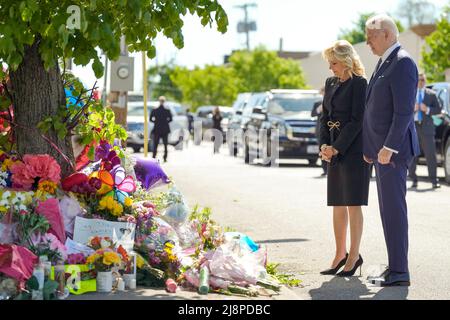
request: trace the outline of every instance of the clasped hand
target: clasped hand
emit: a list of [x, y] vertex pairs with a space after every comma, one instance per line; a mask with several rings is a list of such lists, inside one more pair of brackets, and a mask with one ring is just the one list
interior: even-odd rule
[[332, 157], [338, 154], [338, 152], [334, 147], [327, 145], [323, 145], [319, 154], [322, 160], [329, 162], [331, 162]]
[[416, 113], [419, 109], [423, 112], [426, 113], [428, 110], [427, 104], [426, 106], [424, 103], [421, 103], [420, 106], [417, 102], [415, 105], [414, 111], [415, 110]]

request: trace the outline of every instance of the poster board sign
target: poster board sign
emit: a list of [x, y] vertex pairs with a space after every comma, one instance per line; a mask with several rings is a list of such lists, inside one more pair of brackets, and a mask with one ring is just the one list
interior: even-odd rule
[[83, 244], [87, 244], [90, 238], [97, 236], [104, 237], [110, 237], [117, 246], [121, 245], [128, 251], [132, 251], [134, 244], [136, 224], [128, 222], [114, 222], [97, 219], [88, 219], [80, 217], [76, 217], [74, 231], [74, 241]]

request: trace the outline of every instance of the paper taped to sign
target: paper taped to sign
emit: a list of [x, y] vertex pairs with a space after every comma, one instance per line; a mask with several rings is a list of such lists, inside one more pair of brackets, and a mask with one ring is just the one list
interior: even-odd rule
[[131, 251], [133, 249], [136, 225], [134, 223], [126, 222], [114, 222], [97, 219], [88, 219], [76, 216], [74, 232], [74, 241], [83, 244], [87, 244], [90, 238], [97, 236], [104, 237], [109, 237], [118, 245], [122, 245], [127, 251]]

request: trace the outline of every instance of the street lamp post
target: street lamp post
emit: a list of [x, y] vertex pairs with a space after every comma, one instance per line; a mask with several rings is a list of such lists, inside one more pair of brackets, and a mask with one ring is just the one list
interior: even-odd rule
[[148, 97], [148, 80], [147, 76], [146, 59], [146, 52], [142, 52], [143, 77], [143, 86], [144, 118], [144, 157], [146, 158], [148, 155], [148, 111], [147, 107]]

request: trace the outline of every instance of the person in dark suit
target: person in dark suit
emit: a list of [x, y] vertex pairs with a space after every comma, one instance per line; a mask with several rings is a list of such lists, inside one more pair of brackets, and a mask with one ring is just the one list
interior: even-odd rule
[[[436, 153], [435, 128], [432, 117], [434, 115], [440, 114], [442, 108], [435, 92], [432, 90], [425, 87], [426, 83], [426, 77], [424, 73], [419, 74], [418, 90], [416, 99], [414, 120], [421, 148], [425, 156], [427, 164], [429, 177], [431, 181], [433, 189], [439, 188], [440, 186], [437, 180], [437, 164]], [[418, 179], [416, 174], [417, 158], [415, 158], [412, 162], [409, 168], [409, 175], [413, 182], [412, 188], [417, 188], [418, 184]]]
[[[318, 101], [314, 103], [311, 113], [311, 117], [317, 117], [316, 129], [315, 131], [317, 140], [319, 141], [320, 131], [320, 117], [322, 113], [323, 109], [323, 99], [322, 101]], [[326, 176], [327, 172], [327, 162], [325, 161], [321, 161], [321, 165], [323, 170], [322, 176]], [[325, 88], [323, 86], [320, 90], [320, 93], [323, 97]]]
[[366, 29], [367, 43], [374, 54], [380, 57], [367, 89], [366, 106], [363, 127], [364, 160], [369, 163], [374, 163], [380, 211], [388, 253], [388, 270], [377, 279], [372, 279], [372, 283], [384, 286], [410, 286], [410, 279], [408, 264], [408, 225], [406, 195], [406, 181], [408, 168], [412, 160], [419, 152], [419, 145], [414, 123], [414, 109], [418, 80], [418, 73], [416, 64], [407, 52], [398, 43], [398, 29], [393, 19], [387, 15], [381, 14], [369, 18], [366, 23]]
[[[363, 228], [363, 215], [361, 206], [367, 206], [369, 190], [369, 166], [363, 159], [362, 133], [361, 134], [364, 111], [364, 106], [367, 83], [364, 68], [356, 51], [348, 41], [342, 39], [323, 52], [323, 56], [329, 63], [331, 69], [335, 76], [326, 80], [322, 114], [320, 120], [320, 155], [323, 160], [328, 162], [327, 187], [327, 206], [333, 206], [333, 218], [336, 247], [336, 253], [330, 269], [324, 270], [320, 274], [343, 276], [352, 276], [358, 268], [362, 266], [363, 260], [359, 252]], [[346, 248], [346, 240], [348, 223], [350, 227], [351, 245], [348, 254]], [[340, 267], [344, 267], [342, 271], [337, 273]]]
[[164, 162], [167, 162], [168, 150], [167, 151], [168, 141], [168, 136], [170, 133], [170, 128], [169, 124], [172, 120], [172, 115], [170, 110], [166, 109], [164, 105], [166, 100], [164, 96], [159, 97], [160, 106], [152, 111], [150, 115], [150, 122], [154, 122], [154, 127], [152, 131], [152, 135], [154, 139], [153, 158], [156, 158], [157, 150], [160, 139], [162, 138], [164, 146]]

